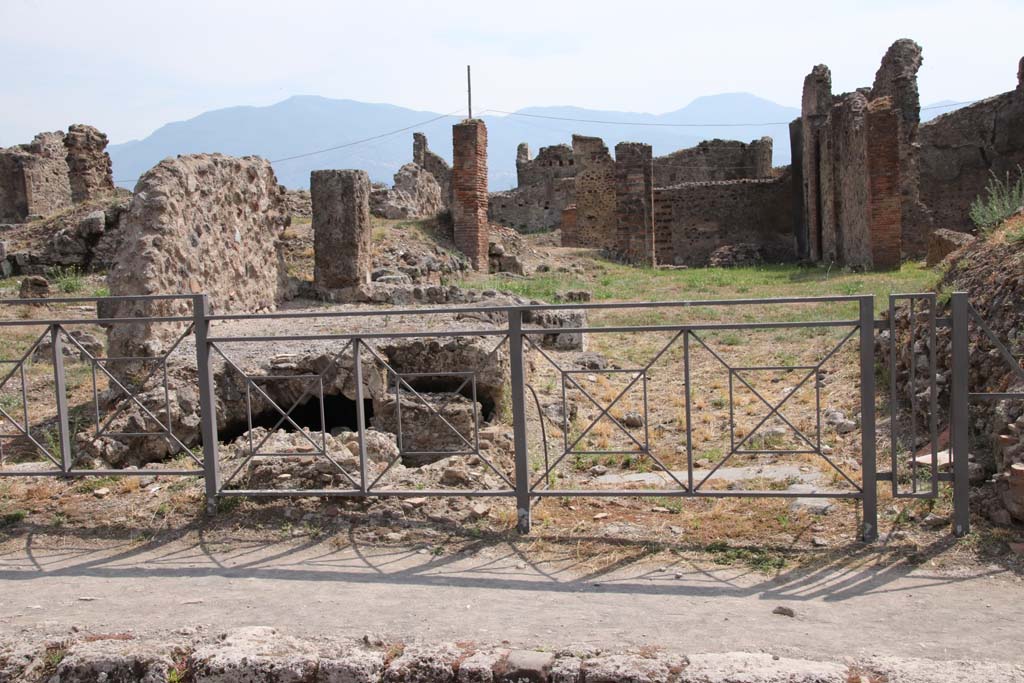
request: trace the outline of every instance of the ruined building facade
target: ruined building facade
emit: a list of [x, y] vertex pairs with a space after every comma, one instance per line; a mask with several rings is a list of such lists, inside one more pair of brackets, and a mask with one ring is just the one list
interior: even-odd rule
[[[616, 146], [614, 159], [601, 138], [573, 136], [576, 205], [567, 209], [562, 225], [562, 245], [601, 248], [629, 262], [644, 265], [704, 265], [716, 248], [741, 243], [751, 246], [770, 260], [784, 260], [793, 258], [791, 174], [785, 172], [776, 177], [770, 166], [772, 144], [769, 138], [749, 144], [719, 140], [665, 157], [652, 158], [650, 146], [637, 143], [621, 143]], [[659, 162], [667, 159], [679, 165], [677, 172], [689, 180], [664, 186], [659, 183], [668, 177]], [[744, 154], [753, 161], [746, 166], [738, 166], [736, 159]], [[701, 165], [679, 160], [705, 157]], [[731, 175], [739, 179], [721, 179]]]
[[550, 146], [541, 148], [536, 158], [531, 159], [529, 147], [526, 143], [521, 143], [516, 150], [517, 187], [513, 190], [491, 193], [489, 199], [489, 215], [492, 220], [524, 232], [531, 232], [552, 229], [560, 225], [562, 212], [575, 201], [575, 162], [572, 148], [564, 144]]
[[29, 143], [0, 150], [0, 222], [21, 223], [33, 217], [51, 215], [72, 205], [111, 194], [114, 190], [110, 158], [106, 152], [107, 136], [91, 126], [74, 123], [66, 133], [58, 132], [40, 133]]
[[1024, 162], [1024, 92], [1019, 71], [1017, 89], [976, 103], [921, 124], [917, 73], [922, 64], [921, 47], [909, 39], [896, 40], [885, 54], [871, 87], [839, 95], [831, 93], [831, 73], [825, 65], [816, 66], [804, 80], [801, 117], [790, 126], [794, 176], [799, 186], [799, 211], [794, 221], [798, 255], [809, 259], [858, 267], [877, 268], [898, 266], [902, 259], [925, 257], [931, 233], [937, 229], [972, 230], [968, 207], [984, 190], [992, 175], [1014, 174]]

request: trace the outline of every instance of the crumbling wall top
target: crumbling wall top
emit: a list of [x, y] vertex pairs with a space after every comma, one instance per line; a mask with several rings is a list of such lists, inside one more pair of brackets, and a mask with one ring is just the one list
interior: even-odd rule
[[809, 74], [805, 77], [802, 92], [802, 112], [807, 116], [820, 116], [827, 115], [830, 109], [832, 101], [832, 87], [830, 70], [826, 65], [820, 64], [815, 66]]

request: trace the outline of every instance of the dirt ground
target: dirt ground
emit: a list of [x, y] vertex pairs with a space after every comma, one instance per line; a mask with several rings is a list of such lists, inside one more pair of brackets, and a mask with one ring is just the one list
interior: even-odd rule
[[[571, 543], [562, 544], [558, 560], [534, 561], [529, 539], [470, 543], [455, 553], [434, 554], [417, 548], [302, 538], [269, 543], [224, 537], [214, 540], [199, 529], [144, 543], [127, 538], [93, 541], [70, 530], [60, 535], [26, 533], [5, 543], [0, 558], [0, 631], [31, 637], [59, 637], [72, 628], [88, 632], [206, 632], [212, 635], [236, 626], [271, 625], [291, 634], [357, 638], [369, 633], [394, 641], [471, 639], [522, 646], [612, 648], [655, 646], [676, 652], [757, 651], [814, 658], [894, 656], [944, 660], [962, 658], [1018, 663], [1024, 661], [1021, 649], [1005, 646], [1017, 638], [1024, 587], [1020, 576], [994, 565], [954, 574], [904, 562], [878, 564], [886, 549], [861, 549], [815, 570], [791, 570], [769, 577], [745, 567], [708, 567], [666, 551], [592, 572], [575, 560]], [[794, 617], [773, 613], [778, 606], [793, 609]]]

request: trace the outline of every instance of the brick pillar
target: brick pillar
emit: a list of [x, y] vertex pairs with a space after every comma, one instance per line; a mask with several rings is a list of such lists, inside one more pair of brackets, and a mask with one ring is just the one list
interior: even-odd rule
[[455, 246], [467, 256], [475, 269], [486, 269], [488, 264], [488, 240], [487, 131], [483, 120], [467, 119], [453, 126], [452, 212]]
[[651, 146], [646, 144], [622, 142], [615, 147], [616, 251], [630, 263], [651, 266], [655, 265], [655, 244], [653, 226], [653, 158]]
[[372, 227], [369, 209], [370, 181], [368, 174], [361, 170], [320, 170], [311, 172], [312, 227], [314, 235], [314, 281], [317, 286], [324, 289], [340, 289], [368, 283], [371, 267]]
[[891, 99], [885, 96], [872, 101], [867, 108], [868, 221], [872, 262], [873, 268], [898, 268], [901, 260], [902, 232], [902, 207], [900, 185], [900, 134], [898, 113], [893, 109]]

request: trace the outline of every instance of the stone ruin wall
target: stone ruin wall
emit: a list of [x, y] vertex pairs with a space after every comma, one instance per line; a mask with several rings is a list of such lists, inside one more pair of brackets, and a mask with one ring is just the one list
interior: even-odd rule
[[80, 124], [72, 124], [64, 140], [67, 153], [66, 159], [68, 166], [72, 202], [79, 203], [113, 194], [115, 188], [113, 179], [111, 158], [105, 151], [108, 143], [107, 136], [95, 128]]
[[[789, 169], [775, 178], [770, 165], [771, 140], [759, 140], [757, 172], [766, 175], [760, 179], [746, 178], [739, 180], [677, 183], [664, 188], [657, 185], [658, 159], [653, 158], [650, 145], [623, 142], [616, 146], [614, 161], [601, 139], [574, 135], [576, 203], [563, 210], [562, 246], [599, 247], [630, 263], [652, 266], [658, 264], [703, 265], [718, 247], [742, 244], [753, 246], [764, 258], [781, 261], [793, 259], [794, 193]], [[721, 146], [731, 150], [746, 149], [749, 155], [751, 147], [739, 142]], [[752, 173], [754, 165], [741, 172]]]
[[93, 127], [74, 123], [66, 134], [61, 132], [40, 133], [29, 143], [0, 150], [0, 221], [19, 223], [35, 216], [48, 216], [81, 202], [113, 194], [114, 190], [110, 159], [105, 150], [107, 143], [106, 136]]
[[517, 187], [512, 190], [491, 193], [489, 204], [490, 221], [526, 232], [554, 229], [560, 226], [563, 209], [575, 203], [575, 164], [571, 147], [564, 144], [550, 146], [541, 148], [536, 158], [530, 160], [528, 144], [522, 142], [517, 148]]
[[466, 255], [476, 270], [488, 268], [489, 227], [488, 220], [487, 168], [487, 131], [484, 122], [478, 119], [467, 119], [453, 126], [452, 214], [454, 239], [456, 247]]
[[429, 149], [427, 137], [422, 132], [415, 132], [413, 136], [413, 163], [430, 173], [437, 182], [441, 189], [441, 196], [444, 209], [451, 207], [452, 195], [452, 170], [448, 163], [440, 156]]
[[1024, 167], [1024, 57], [1018, 67], [1018, 83], [1016, 89], [940, 116], [920, 126], [920, 197], [930, 212], [935, 228], [969, 231], [975, 228], [969, 216], [969, 208], [974, 199], [985, 192], [985, 188], [993, 174], [1003, 180], [1009, 172], [1012, 180], [1018, 171], [1018, 166]]
[[654, 182], [656, 187], [665, 187], [681, 183], [719, 181], [746, 179], [763, 179], [772, 177], [772, 160], [773, 142], [771, 137], [763, 137], [748, 143], [732, 140], [716, 139], [702, 142], [694, 147], [680, 150], [654, 159]]
[[413, 161], [402, 166], [393, 176], [393, 184], [390, 188], [383, 184], [371, 184], [370, 211], [375, 216], [390, 219], [412, 219], [433, 217], [449, 209], [451, 202], [451, 169], [442, 157], [429, 150], [426, 135], [417, 131], [413, 136]]
[[618, 245], [616, 196], [615, 163], [603, 141], [596, 137], [573, 135], [572, 144], [574, 163], [576, 170], [575, 182], [576, 208], [576, 218], [574, 230], [562, 232], [562, 246], [589, 247], [614, 250]]
[[922, 258], [927, 250], [928, 236], [933, 228], [931, 216], [920, 197], [919, 148], [920, 102], [917, 80], [917, 74], [923, 62], [921, 47], [913, 40], [901, 39], [894, 42], [883, 57], [871, 89], [871, 100], [888, 97], [898, 122], [897, 130], [899, 163], [901, 207], [901, 248], [904, 254], [916, 258]]
[[792, 217], [793, 211], [792, 175], [788, 170], [777, 178], [758, 180], [753, 179], [684, 184], [654, 189], [654, 226], [657, 262], [662, 264], [704, 266], [714, 251], [723, 245], [747, 244], [754, 245], [765, 259], [773, 262], [793, 259]]
[[[220, 154], [196, 154], [164, 160], [140, 177], [125, 220], [122, 250], [107, 279], [111, 295], [146, 295], [196, 293], [209, 293], [214, 312], [252, 312], [274, 308], [284, 294], [286, 275], [278, 239], [289, 222], [284, 188], [278, 184], [269, 162], [259, 157], [236, 158]], [[113, 356], [155, 356], [182, 331], [181, 325], [167, 324], [116, 325], [109, 331], [109, 354]], [[137, 316], [190, 315], [188, 303], [167, 302], [113, 304], [100, 315]]]

